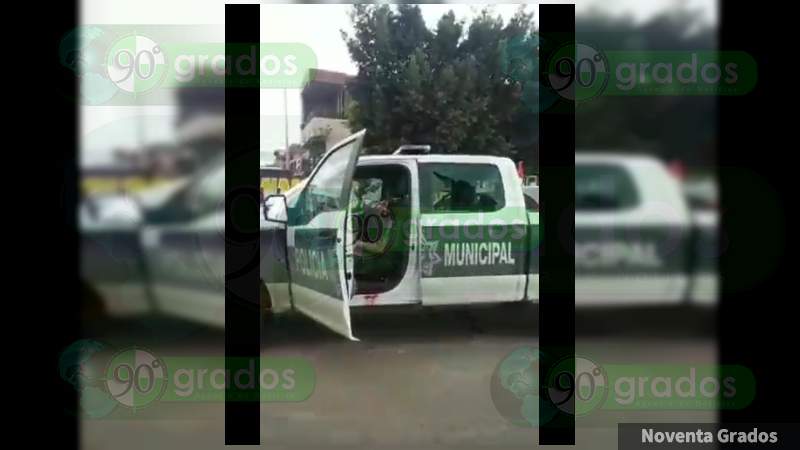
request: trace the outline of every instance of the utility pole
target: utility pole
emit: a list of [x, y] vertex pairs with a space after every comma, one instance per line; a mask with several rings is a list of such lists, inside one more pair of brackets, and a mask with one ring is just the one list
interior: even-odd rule
[[284, 116], [285, 138], [285, 148], [288, 155], [289, 148], [288, 125], [288, 108], [287, 93], [287, 89], [285, 88], [283, 89], [284, 111]]

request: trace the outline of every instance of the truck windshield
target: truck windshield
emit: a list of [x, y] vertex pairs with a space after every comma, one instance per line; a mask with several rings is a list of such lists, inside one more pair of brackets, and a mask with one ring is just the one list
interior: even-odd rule
[[491, 164], [420, 163], [421, 207], [424, 212], [487, 212], [499, 210], [505, 205], [504, 191], [501, 176], [497, 167]]
[[638, 203], [638, 194], [634, 183], [629, 173], [622, 167], [610, 164], [581, 164], [575, 166], [575, 210], [594, 211], [611, 211], [631, 208]]

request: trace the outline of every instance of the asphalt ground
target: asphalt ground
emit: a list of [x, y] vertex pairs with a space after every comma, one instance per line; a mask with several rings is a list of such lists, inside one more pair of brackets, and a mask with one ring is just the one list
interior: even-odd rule
[[[360, 342], [349, 342], [302, 316], [291, 314], [274, 318], [264, 325], [262, 336], [262, 356], [302, 358], [314, 368], [315, 384], [310, 398], [301, 402], [263, 402], [261, 408], [261, 441], [264, 448], [506, 448], [532, 448], [538, 446], [538, 429], [514, 424], [491, 391], [500, 364], [513, 350], [538, 346], [538, 309], [516, 305], [431, 308], [418, 307], [353, 309], [353, 329]], [[654, 364], [705, 365], [717, 362], [713, 312], [681, 307], [673, 308], [579, 310], [576, 317], [576, 354], [599, 364]], [[81, 445], [86, 449], [189, 448], [193, 449], [220, 448], [224, 445], [224, 403], [218, 402], [155, 403], [137, 411], [120, 407], [107, 417], [81, 419]], [[120, 349], [133, 344], [160, 356], [223, 356], [225, 333], [177, 320], [150, 317], [134, 320], [109, 320], [86, 327], [86, 336]], [[713, 410], [668, 411], [664, 410], [617, 411], [600, 408], [576, 418], [576, 448], [617, 449], [617, 422], [713, 422], [718, 414]]]

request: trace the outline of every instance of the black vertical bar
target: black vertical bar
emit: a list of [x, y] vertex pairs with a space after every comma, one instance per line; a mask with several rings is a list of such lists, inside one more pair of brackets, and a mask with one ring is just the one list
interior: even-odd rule
[[[258, 274], [259, 248], [258, 190], [259, 182], [259, 59], [260, 13], [258, 4], [231, 4], [225, 6], [225, 29], [226, 51], [230, 69], [225, 78], [225, 168], [226, 210], [225, 233], [226, 244], [225, 263], [226, 268], [225, 289], [225, 342], [226, 370], [230, 373], [225, 402], [225, 444], [260, 445], [260, 405], [258, 375], [260, 371], [260, 338], [261, 318], [259, 302], [259, 278]], [[237, 384], [235, 374], [239, 370], [250, 371], [257, 382]]]
[[[38, 128], [36, 138], [30, 137], [28, 141], [47, 146], [38, 139], [49, 135], [58, 151], [46, 154], [60, 159], [60, 165], [51, 164], [58, 173], [52, 178], [61, 182], [60, 200], [56, 220], [46, 212], [43, 222], [44, 234], [35, 234], [33, 229], [27, 231], [29, 236], [49, 236], [60, 233], [60, 248], [49, 251], [46, 258], [59, 270], [51, 271], [47, 278], [52, 284], [58, 286], [58, 300], [49, 304], [44, 322], [38, 322], [41, 330], [46, 326], [52, 333], [49, 340], [54, 346], [54, 352], [49, 360], [55, 367], [48, 366], [45, 377], [55, 382], [53, 398], [60, 400], [60, 408], [54, 407], [52, 416], [40, 416], [41, 420], [49, 423], [48, 432], [28, 436], [30, 441], [35, 440], [42, 444], [49, 439], [63, 449], [79, 449], [80, 441], [79, 413], [80, 409], [78, 388], [62, 379], [60, 354], [69, 346], [75, 343], [82, 335], [81, 313], [86, 307], [79, 277], [80, 257], [80, 239], [77, 220], [78, 212], [80, 175], [78, 170], [80, 114], [79, 78], [75, 75], [80, 71], [78, 59], [63, 58], [63, 53], [51, 58], [51, 72], [58, 95], [50, 97], [48, 104], [56, 117], [75, 119], [53, 121], [47, 127], [48, 133], [42, 133], [43, 128]], [[47, 39], [42, 45], [42, 49], [60, 43], [69, 35], [77, 36], [76, 26], [80, 13], [81, 1], [53, 3], [48, 9], [54, 22], [45, 28]], [[54, 185], [47, 183], [29, 183], [28, 196], [21, 197], [27, 202], [36, 197], [31, 195], [30, 189], [38, 185], [43, 188], [43, 195], [37, 198], [48, 198]], [[60, 50], [64, 52], [83, 54], [81, 43], [75, 39], [71, 47]], [[23, 168], [18, 162], [14, 167]]]
[[[575, 73], [568, 68], [575, 67], [575, 5], [557, 4], [542, 4], [540, 8], [540, 39], [539, 72], [542, 89], [540, 97], [539, 138], [540, 171], [542, 184], [540, 209], [543, 236], [540, 255], [541, 272], [539, 320], [540, 325], [540, 414], [539, 445], [575, 445], [574, 401], [562, 402], [562, 393], [570, 391], [569, 385], [574, 385], [575, 322], [574, 259], [575, 233], [574, 221], [575, 155], [575, 107], [573, 89], [563, 87], [563, 81], [571, 84], [574, 79], [558, 79], [557, 73]], [[547, 92], [557, 99], [553, 102], [543, 102]]]
[[[721, 422], [788, 422], [791, 414], [797, 419], [798, 391], [791, 375], [798, 322], [796, 294], [797, 290], [796, 256], [798, 252], [797, 215], [790, 212], [797, 204], [797, 164], [794, 152], [786, 152], [787, 146], [796, 147], [797, 134], [796, 114], [785, 108], [794, 93], [783, 86], [791, 70], [781, 62], [792, 50], [793, 40], [779, 38], [780, 33], [795, 26], [792, 16], [777, 4], [752, 9], [738, 2], [720, 2], [721, 14], [720, 51], [747, 51], [757, 62], [757, 83], [752, 91], [743, 96], [720, 96], [718, 150], [720, 193], [720, 294], [718, 311], [720, 364], [738, 364], [752, 369], [756, 383], [756, 395], [751, 404], [741, 409], [722, 409]], [[757, 28], [745, 36], [741, 33], [742, 27]]]

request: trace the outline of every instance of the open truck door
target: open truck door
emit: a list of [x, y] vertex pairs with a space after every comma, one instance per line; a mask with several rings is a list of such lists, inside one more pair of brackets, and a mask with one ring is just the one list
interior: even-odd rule
[[345, 139], [328, 151], [314, 171], [294, 204], [289, 205], [287, 221], [287, 242], [290, 277], [290, 288], [295, 308], [309, 317], [351, 340], [357, 340], [352, 334], [349, 307], [353, 289], [352, 248], [353, 240], [349, 220], [349, 209], [351, 185], [358, 156], [362, 146], [365, 131], [361, 131]]

